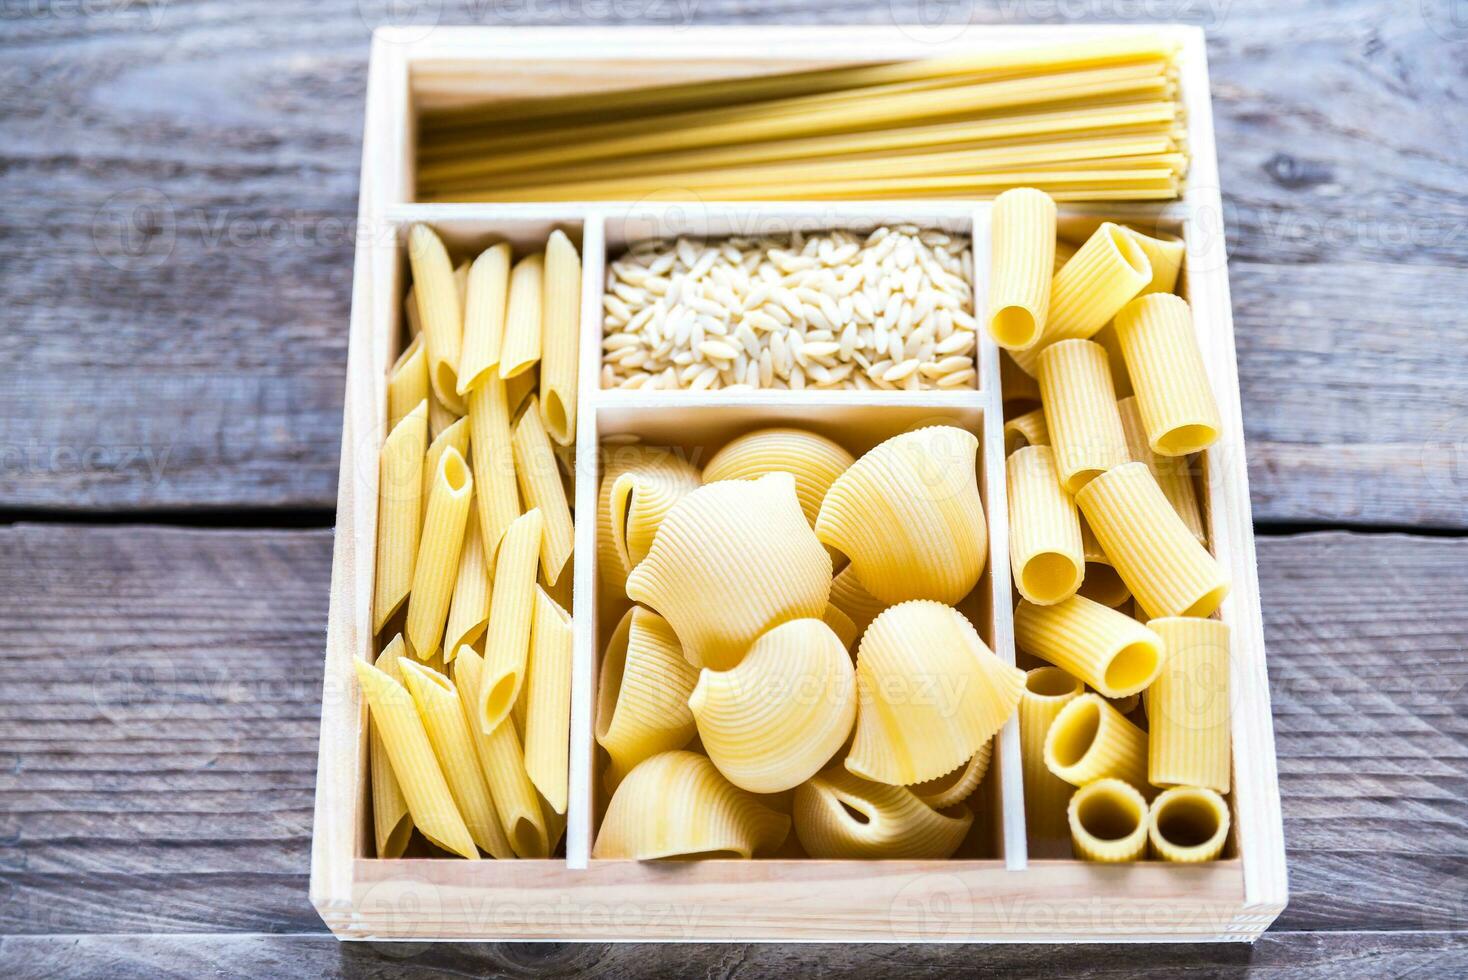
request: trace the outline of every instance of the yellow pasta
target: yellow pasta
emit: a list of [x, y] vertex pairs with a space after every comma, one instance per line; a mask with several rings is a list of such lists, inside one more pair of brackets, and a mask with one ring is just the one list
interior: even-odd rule
[[1069, 702], [1085, 692], [1080, 681], [1057, 667], [1040, 667], [1027, 672], [1025, 688], [1019, 707], [1020, 750], [1024, 785], [1024, 803], [1027, 833], [1031, 839], [1058, 840], [1067, 836], [1066, 807], [1074, 788], [1049, 770], [1045, 762], [1045, 739], [1054, 719]]
[[542, 796], [557, 813], [566, 813], [571, 684], [572, 632], [571, 616], [537, 586], [528, 662], [526, 688], [522, 699], [526, 704], [525, 737], [524, 751], [527, 774]]
[[1036, 344], [1026, 350], [1014, 352], [1015, 363], [1031, 375], [1037, 374], [1040, 351], [1062, 340], [1090, 338], [1109, 321], [1152, 280], [1152, 269], [1145, 253], [1132, 235], [1119, 225], [1105, 221], [1053, 278], [1049, 315], [1044, 333]]
[[1206, 547], [1208, 538], [1191, 472], [1192, 462], [1190, 457], [1165, 457], [1156, 455], [1149, 446], [1136, 399], [1129, 396], [1118, 401], [1118, 409], [1132, 460], [1146, 464], [1164, 495], [1195, 538]]
[[[658, 523], [675, 501], [701, 484], [699, 470], [670, 448], [636, 445], [608, 446], [603, 452], [603, 469], [598, 498], [597, 557], [598, 575], [604, 592], [619, 597], [625, 595], [626, 581], [631, 568], [619, 542], [626, 542], [628, 522], [633, 525], [633, 537], [649, 548]], [[628, 473], [639, 473], [639, 479], [623, 483], [614, 507], [613, 496], [621, 476]]]
[[429, 411], [428, 415], [430, 438], [436, 439], [462, 416], [450, 409], [444, 406], [435, 393], [430, 389], [428, 400]]
[[1149, 734], [1148, 778], [1153, 786], [1198, 786], [1227, 794], [1230, 786], [1230, 630], [1219, 620], [1171, 617], [1150, 620], [1148, 626], [1162, 639], [1166, 655], [1165, 668], [1146, 693]]
[[493, 372], [497, 373], [505, 324], [511, 250], [509, 243], [500, 243], [483, 251], [474, 261], [469, 271], [464, 312], [463, 340], [457, 375], [457, 393], [464, 397]]
[[975, 464], [979, 441], [971, 432], [952, 426], [935, 425], [895, 436], [865, 454], [834, 481], [823, 499], [815, 530], [822, 543], [847, 554], [862, 584], [874, 596], [892, 605], [910, 599], [931, 599], [951, 604], [963, 599], [979, 580], [987, 558], [987, 528], [977, 484]]
[[1051, 663], [1078, 678], [1107, 697], [1124, 697], [1143, 690], [1154, 681], [1161, 669], [1164, 653], [1160, 638], [1130, 616], [1078, 595], [1047, 607], [1021, 600], [1014, 617], [1015, 641], [1019, 648]]
[[390, 371], [387, 387], [387, 410], [388, 416], [387, 431], [389, 432], [420, 403], [429, 397], [430, 389], [428, 378], [427, 355], [420, 335], [414, 338], [399, 356]]
[[1173, 862], [1192, 863], [1215, 860], [1220, 856], [1226, 842], [1230, 824], [1228, 807], [1222, 797], [1211, 789], [1194, 787], [1174, 787], [1159, 794], [1150, 807], [1147, 829], [1152, 851], [1160, 859]]
[[477, 763], [476, 751], [460, 702], [460, 692], [446, 676], [406, 658], [399, 664], [405, 686], [413, 699], [454, 801], [476, 845], [496, 858], [505, 859], [513, 855], [505, 835], [482, 771]]
[[1128, 461], [1127, 447], [1119, 416], [1104, 349], [1097, 344], [1084, 340], [1066, 340], [1046, 348], [1039, 358], [1039, 374], [1042, 405], [1061, 483], [1068, 492], [1074, 493], [1099, 474]]
[[526, 371], [539, 362], [541, 354], [542, 311], [544, 266], [544, 254], [536, 253], [518, 261], [511, 272], [503, 339], [498, 371], [501, 379], [509, 379]]
[[473, 484], [468, 465], [456, 449], [450, 447], [441, 457], [429, 502], [414, 572], [406, 626], [406, 636], [410, 649], [421, 659], [441, 644], [464, 537], [464, 529], [472, 502]]
[[444, 243], [428, 225], [416, 224], [409, 230], [408, 251], [419, 315], [428, 361], [429, 383], [441, 404], [458, 416], [464, 413], [464, 404], [457, 391], [457, 372], [462, 346], [463, 314], [453, 268]]
[[1085, 562], [1084, 579], [1077, 594], [1109, 607], [1119, 608], [1131, 599], [1131, 594], [1097, 540], [1083, 516], [1079, 521]]
[[1131, 302], [1116, 315], [1114, 327], [1137, 398], [1138, 407], [1152, 452], [1172, 458], [1200, 451], [1215, 443], [1223, 425], [1209, 383], [1188, 303], [1171, 294], [1150, 294]]
[[476, 484], [475, 500], [486, 559], [493, 561], [505, 530], [521, 515], [520, 501], [515, 474], [511, 427], [504, 382], [492, 375], [470, 392], [468, 417], [471, 431], [473, 476]]
[[354, 660], [353, 665], [369, 706], [369, 714], [376, 724], [416, 828], [432, 843], [441, 848], [469, 859], [478, 859], [476, 846], [451, 794], [413, 699], [400, 683], [364, 661]]
[[677, 636], [662, 617], [640, 606], [629, 610], [619, 623], [603, 656], [599, 677], [595, 738], [611, 758], [603, 783], [611, 791], [637, 763], [656, 754], [685, 746], [693, 737], [697, 726], [686, 701], [698, 681], [698, 670], [684, 658]]
[[612, 485], [610, 493], [610, 530], [619, 565], [631, 571], [648, 555], [658, 528], [668, 513], [677, 502], [701, 484], [696, 468], [672, 456], [656, 466], [634, 468], [618, 475]]
[[488, 621], [491, 578], [488, 564], [484, 556], [482, 538], [478, 529], [476, 510], [471, 507], [465, 524], [464, 537], [445, 630], [443, 649], [447, 661], [452, 662], [460, 647], [474, 644], [484, 632]]
[[689, 662], [721, 671], [735, 665], [757, 637], [771, 627], [795, 618], [819, 618], [827, 603], [831, 581], [831, 560], [802, 515], [796, 495], [794, 478], [786, 473], [773, 473], [752, 481], [723, 481], [698, 488], [681, 498], [662, 521], [646, 558], [633, 569], [627, 580], [627, 597], [650, 606], [666, 618], [678, 634]]
[[1116, 468], [1092, 481], [1077, 494], [1077, 502], [1096, 538], [1148, 618], [1171, 616], [1207, 616], [1215, 611], [1229, 591], [1229, 577], [1222, 567], [1191, 533], [1161, 491], [1145, 464], [1133, 462]]
[[432, 486], [437, 477], [440, 462], [444, 453], [450, 448], [456, 449], [460, 456], [467, 460], [469, 456], [470, 429], [466, 419], [457, 419], [434, 436], [429, 443], [424, 462], [422, 504], [425, 520], [431, 496]]
[[579, 366], [578, 361], [582, 271], [580, 258], [574, 245], [562, 230], [551, 232], [545, 251], [542, 311], [542, 361], [539, 384], [541, 413], [547, 433], [560, 445], [570, 445], [575, 441]]
[[987, 322], [990, 335], [999, 346], [1011, 350], [1024, 350], [1034, 345], [1044, 332], [1049, 309], [1056, 237], [1056, 208], [1054, 200], [1042, 191], [1032, 188], [1017, 188], [1003, 192], [995, 199], [992, 210], [991, 255]]
[[939, 778], [967, 760], [1015, 713], [1025, 681], [1022, 672], [995, 657], [963, 614], [940, 603], [918, 599], [888, 609], [875, 619], [860, 641], [856, 669], [859, 704], [855, 737], [845, 764], [849, 771], [865, 778], [898, 786]]
[[543, 425], [536, 398], [532, 395], [528, 406], [516, 424], [512, 438], [512, 446], [517, 479], [526, 507], [540, 509], [544, 522], [540, 558], [542, 571], [547, 582], [555, 585], [571, 555], [574, 538], [572, 517], [560, 476], [559, 467]]
[[[402, 856], [409, 842], [413, 828], [412, 819], [400, 785], [392, 770], [391, 763], [376, 719], [369, 716], [369, 762], [376, 856], [380, 858], [396, 858]], [[406, 652], [403, 639], [399, 634], [379, 653], [375, 666], [394, 680], [401, 683], [401, 676], [395, 661]]]
[[1153, 293], [1173, 293], [1185, 258], [1186, 244], [1179, 236], [1164, 232], [1143, 233], [1132, 227], [1126, 227], [1126, 231], [1137, 243], [1147, 257], [1152, 271], [1152, 278], [1142, 290], [1141, 295]]
[[831, 605], [851, 619], [859, 636], [888, 605], [870, 594], [857, 578], [853, 569], [848, 565], [832, 581], [830, 600]]
[[532, 509], [515, 521], [506, 532], [497, 557], [485, 645], [484, 674], [479, 690], [479, 724], [489, 733], [509, 716], [523, 684], [533, 617], [537, 559], [543, 522], [539, 511]]
[[1082, 860], [1106, 863], [1135, 862], [1145, 855], [1148, 832], [1148, 808], [1146, 800], [1135, 787], [1120, 779], [1106, 778], [1080, 788], [1071, 798], [1067, 812], [1074, 852]]
[[544, 858], [549, 856], [552, 847], [544, 808], [528, 776], [519, 737], [513, 724], [503, 723], [486, 733], [479, 721], [477, 708], [484, 684], [485, 661], [471, 647], [463, 647], [454, 661], [455, 679], [462, 692], [461, 703], [482, 769], [506, 835], [516, 856], [523, 858]]
[[958, 848], [973, 823], [973, 814], [960, 804], [942, 812], [921, 801], [909, 788], [868, 781], [834, 765], [799, 786], [794, 793], [793, 815], [796, 834], [809, 857], [820, 859], [941, 859], [950, 857]]
[[1137, 787], [1146, 786], [1147, 752], [1148, 735], [1124, 717], [1103, 698], [1093, 693], [1085, 693], [1070, 700], [1055, 717], [1047, 733], [1044, 749], [1045, 764], [1053, 774], [1074, 786], [1081, 787], [1103, 778], [1115, 777]]
[[706, 752], [722, 774], [736, 786], [754, 793], [775, 793], [794, 788], [820, 770], [845, 743], [857, 716], [856, 689], [851, 659], [839, 637], [819, 619], [800, 619], [778, 625], [758, 638], [741, 661], [729, 671], [704, 670], [688, 702]]
[[854, 463], [853, 456], [833, 440], [801, 429], [780, 427], [756, 430], [732, 440], [710, 459], [703, 472], [702, 481], [707, 484], [723, 480], [752, 479], [774, 472], [788, 472], [795, 478], [797, 498], [808, 522], [814, 527], [824, 498], [832, 483]]
[[1006, 465], [1007, 471], [1010, 535], [1010, 556], [1016, 588], [1025, 599], [1038, 604], [1051, 604], [1070, 597], [1081, 586], [1085, 563], [1079, 519], [1074, 499], [1061, 487], [1051, 448], [1041, 445], [1026, 447], [1009, 456]]
[[822, 620], [837, 636], [849, 652], [860, 637], [861, 632], [851, 617], [829, 601], [822, 616]]
[[373, 628], [378, 633], [408, 597], [412, 585], [421, 532], [424, 453], [427, 442], [427, 401], [419, 403], [389, 434], [380, 452]]
[[920, 800], [936, 810], [943, 810], [963, 802], [977, 790], [988, 771], [992, 757], [994, 739], [990, 739], [965, 763], [950, 773], [930, 780], [912, 785], [910, 789]]
[[1134, 392], [1126, 369], [1125, 360], [1112, 321], [1092, 336], [1091, 340], [1104, 348], [1107, 354], [1107, 363], [1116, 396], [1121, 399], [1131, 396]]
[[[405, 319], [408, 327], [410, 339], [421, 339], [421, 322], [417, 302], [415, 288], [410, 284], [405, 295], [404, 304]], [[425, 354], [425, 384], [426, 382], [426, 352]]]
[[779, 848], [789, 833], [790, 817], [766, 806], [753, 795], [728, 783], [709, 759], [690, 751], [663, 752], [639, 763], [618, 786], [609, 803], [592, 851], [593, 858], [648, 860], [681, 857], [751, 857], [768, 854]]
[[1005, 451], [1007, 456], [1027, 446], [1050, 446], [1050, 438], [1043, 409], [1038, 408], [1006, 420], [1004, 427]]

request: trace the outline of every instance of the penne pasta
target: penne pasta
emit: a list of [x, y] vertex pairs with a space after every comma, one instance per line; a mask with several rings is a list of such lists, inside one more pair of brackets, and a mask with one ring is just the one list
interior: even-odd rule
[[463, 415], [464, 404], [457, 391], [457, 372], [462, 346], [463, 314], [453, 267], [443, 242], [433, 229], [423, 224], [415, 224], [408, 233], [408, 255], [413, 277], [413, 286], [427, 355], [430, 386], [441, 404], [456, 415]]
[[528, 406], [515, 425], [512, 440], [512, 447], [517, 481], [526, 506], [540, 510], [544, 521], [540, 557], [541, 568], [546, 581], [555, 585], [572, 554], [574, 535], [573, 522], [557, 462], [543, 425], [536, 398], [532, 395]]
[[474, 260], [469, 270], [464, 311], [463, 340], [457, 375], [457, 394], [466, 396], [492, 373], [497, 374], [505, 325], [511, 251], [509, 243], [500, 243], [482, 251]]
[[1137, 403], [1152, 452], [1168, 457], [1184, 456], [1205, 449], [1218, 439], [1222, 424], [1209, 382], [1188, 304], [1179, 297], [1160, 293], [1144, 296], [1127, 305], [1116, 316], [1114, 327], [1137, 398]]
[[1043, 409], [1038, 408], [1006, 420], [1004, 427], [1005, 449], [1006, 456], [1012, 455], [1016, 451], [1027, 446], [1050, 446], [1050, 438]]
[[526, 706], [524, 754], [527, 774], [545, 801], [558, 814], [566, 813], [571, 686], [572, 630], [571, 616], [537, 586], [527, 669], [528, 676], [522, 700]]
[[539, 405], [545, 429], [558, 445], [570, 445], [575, 441], [577, 412], [582, 264], [575, 246], [562, 230], [557, 229], [551, 233], [546, 246], [542, 306], [542, 361], [539, 383]]
[[1041, 400], [1058, 472], [1064, 488], [1073, 495], [1090, 480], [1129, 459], [1104, 351], [1098, 344], [1084, 340], [1066, 340], [1046, 348], [1039, 358]]
[[[406, 849], [413, 830], [412, 818], [400, 785], [393, 772], [378, 720], [369, 714], [369, 762], [376, 856], [380, 859], [401, 857]], [[401, 684], [401, 675], [395, 660], [405, 653], [404, 640], [398, 634], [378, 656], [375, 667]]]
[[1094, 782], [1078, 790], [1071, 798], [1067, 813], [1074, 852], [1082, 860], [1106, 863], [1134, 862], [1144, 857], [1148, 838], [1148, 808], [1146, 800], [1136, 788], [1120, 779], [1109, 778]]
[[1111, 608], [1118, 609], [1130, 601], [1132, 595], [1095, 537], [1084, 517], [1079, 520], [1085, 564], [1084, 579], [1077, 594]]
[[412, 585], [420, 540], [424, 455], [427, 442], [427, 401], [419, 403], [389, 434], [380, 451], [375, 575], [373, 609], [373, 631], [378, 634], [407, 599]]
[[688, 700], [704, 749], [721, 773], [734, 785], [754, 793], [777, 793], [794, 788], [818, 772], [846, 742], [857, 717], [856, 688], [851, 658], [839, 637], [819, 619], [798, 619], [776, 626], [757, 639], [739, 663], [727, 671], [703, 670]]
[[430, 497], [414, 571], [405, 634], [410, 648], [421, 660], [441, 645], [469, 511], [472, 504], [473, 482], [467, 464], [456, 448], [449, 448], [441, 457]]
[[[609, 446], [603, 450], [602, 475], [599, 491], [597, 521], [597, 566], [603, 591], [620, 598], [625, 594], [632, 545], [623, 546], [630, 536], [644, 557], [659, 523], [675, 501], [701, 484], [700, 471], [670, 448], [636, 445]], [[637, 478], [619, 483], [619, 477], [631, 473], [638, 474]]]
[[922, 801], [908, 788], [865, 780], [835, 764], [795, 789], [793, 815], [795, 832], [808, 856], [818, 859], [941, 859], [949, 857], [957, 850], [973, 823], [973, 814], [961, 804], [940, 812]]
[[918, 798], [936, 810], [944, 810], [963, 802], [977, 790], [988, 771], [992, 756], [994, 739], [990, 739], [965, 763], [950, 773], [909, 787]]
[[504, 382], [491, 375], [469, 393], [469, 422], [473, 447], [472, 463], [478, 521], [486, 559], [492, 561], [497, 553], [500, 541], [507, 528], [522, 514], [515, 472], [509, 409], [507, 405]]
[[1231, 823], [1228, 808], [1222, 797], [1212, 789], [1193, 787], [1174, 787], [1159, 794], [1150, 807], [1147, 825], [1148, 836], [1153, 854], [1162, 860], [1183, 863], [1194, 863], [1214, 860], [1221, 856]]
[[1019, 723], [1026, 829], [1031, 840], [1063, 840], [1067, 834], [1066, 807], [1075, 788], [1050, 771], [1045, 760], [1046, 736], [1055, 718], [1066, 705], [1085, 691], [1080, 681], [1059, 668], [1047, 666], [1028, 671], [1019, 707]]
[[1150, 620], [1147, 625], [1162, 639], [1166, 655], [1165, 667], [1146, 694], [1149, 729], [1148, 780], [1153, 786], [1197, 786], [1227, 794], [1230, 786], [1230, 629], [1224, 622], [1208, 619], [1170, 617]]
[[1077, 494], [1077, 502], [1095, 536], [1140, 607], [1149, 618], [1172, 616], [1206, 617], [1216, 610], [1231, 587], [1226, 571], [1193, 536], [1164, 495], [1145, 464], [1133, 462], [1118, 467], [1092, 481]]
[[421, 335], [415, 336], [399, 356], [390, 371], [387, 387], [387, 408], [388, 418], [387, 431], [389, 432], [421, 402], [428, 398], [430, 393], [427, 358]]
[[491, 732], [507, 718], [520, 694], [524, 679], [534, 608], [537, 557], [539, 553], [543, 522], [540, 511], [533, 509], [515, 520], [506, 532], [496, 562], [486, 640], [482, 682], [479, 686], [478, 721], [483, 731]]
[[541, 353], [542, 310], [544, 267], [544, 254], [536, 253], [517, 261], [511, 272], [503, 338], [498, 371], [502, 379], [512, 378], [530, 369], [540, 361]]
[[440, 462], [444, 453], [450, 448], [454, 448], [466, 461], [470, 455], [469, 448], [470, 436], [469, 423], [464, 419], [457, 419], [441, 431], [433, 435], [429, 443], [424, 462], [422, 505], [425, 520], [433, 486], [438, 474]]
[[615, 630], [601, 661], [594, 737], [611, 758], [603, 782], [610, 792], [637, 763], [661, 752], [684, 747], [695, 736], [696, 723], [687, 703], [700, 674], [684, 657], [677, 637], [664, 618], [638, 605], [625, 614]]
[[[404, 311], [410, 340], [421, 338], [421, 324], [414, 285], [410, 284], [406, 292], [404, 302]], [[426, 378], [426, 366], [425, 368], [425, 380]]]
[[1016, 188], [1002, 193], [995, 199], [991, 213], [991, 257], [987, 323], [990, 335], [1000, 347], [1011, 350], [1025, 350], [1037, 343], [1045, 329], [1049, 309], [1056, 237], [1056, 208], [1054, 200], [1042, 191], [1032, 188]]
[[1118, 698], [1142, 691], [1155, 680], [1161, 669], [1164, 652], [1159, 636], [1129, 616], [1094, 601], [1077, 595], [1052, 605], [1038, 605], [1022, 599], [1014, 615], [1015, 642], [1019, 648], [1045, 660], [1075, 676], [1105, 696]]
[[857, 578], [853, 569], [849, 565], [833, 578], [829, 603], [850, 618], [856, 628], [858, 636], [864, 632], [870, 624], [888, 605], [870, 594]]
[[1052, 452], [1049, 447], [1041, 445], [1023, 448], [1010, 455], [1006, 461], [1010, 534], [1010, 558], [1016, 587], [1024, 598], [1036, 604], [1047, 605], [1069, 598], [1081, 585], [1086, 568], [1079, 518], [1074, 500], [1060, 484]]
[[485, 558], [475, 510], [471, 505], [465, 524], [464, 536], [445, 629], [443, 649], [446, 661], [452, 662], [460, 647], [475, 644], [483, 634], [488, 621], [491, 580], [489, 566]]
[[1145, 463], [1165, 496], [1187, 528], [1200, 543], [1206, 547], [1208, 538], [1191, 472], [1192, 457], [1160, 457], [1150, 449], [1136, 399], [1129, 396], [1118, 401], [1118, 410], [1132, 460]]
[[1045, 764], [1053, 774], [1074, 786], [1081, 787], [1102, 779], [1114, 777], [1135, 786], [1146, 786], [1147, 752], [1148, 736], [1096, 693], [1085, 693], [1070, 700], [1055, 717], [1047, 732], [1044, 749]]

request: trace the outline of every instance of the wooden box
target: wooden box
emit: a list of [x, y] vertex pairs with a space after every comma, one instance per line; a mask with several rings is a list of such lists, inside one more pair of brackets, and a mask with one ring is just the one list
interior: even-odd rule
[[[724, 204], [697, 202], [415, 205], [412, 159], [416, 114], [426, 107], [941, 54], [992, 46], [1028, 46], [1144, 29], [1128, 28], [977, 28], [935, 45], [895, 28], [582, 29], [382, 29], [374, 36], [368, 95], [314, 832], [310, 897], [329, 927], [341, 938], [856, 941], [1251, 941], [1285, 907], [1286, 875], [1203, 35], [1196, 28], [1156, 28], [1181, 42], [1180, 79], [1188, 116], [1192, 165], [1184, 197], [1173, 204], [1066, 208], [1063, 221], [1082, 223], [1098, 214], [1142, 221], [1183, 235], [1188, 247], [1181, 291], [1190, 300], [1225, 426], [1221, 440], [1207, 453], [1203, 486], [1214, 552], [1233, 574], [1234, 590], [1221, 612], [1233, 629], [1234, 830], [1225, 859], [1194, 867], [1153, 862], [1105, 866], [1028, 857], [1016, 724], [1001, 731], [979, 821], [993, 831], [966, 852], [985, 856], [941, 861], [723, 860], [668, 864], [590, 860], [596, 805], [592, 712], [600, 643], [610, 628], [595, 617], [596, 449], [603, 437], [629, 432], [695, 447], [714, 446], [741, 426], [795, 420], [862, 449], [918, 420], [941, 418], [975, 431], [982, 444], [980, 475], [992, 539], [983, 630], [999, 656], [1013, 660], [998, 349], [982, 337], [976, 388], [937, 392], [628, 392], [599, 390], [601, 294], [606, 259], [632, 241], [665, 235], [832, 228], [910, 222], [973, 234], [978, 308], [983, 307], [990, 207], [979, 202]], [[375, 860], [366, 781], [366, 716], [349, 660], [369, 655], [378, 451], [384, 432], [386, 374], [400, 344], [407, 226], [428, 221], [459, 251], [494, 239], [538, 246], [553, 228], [563, 228], [583, 250], [584, 275], [576, 495], [575, 656], [571, 743], [571, 797], [565, 859], [537, 861]]]

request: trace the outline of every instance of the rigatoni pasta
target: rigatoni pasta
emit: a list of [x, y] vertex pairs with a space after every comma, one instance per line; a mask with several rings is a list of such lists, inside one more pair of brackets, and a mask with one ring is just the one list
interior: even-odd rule
[[1123, 697], [1143, 690], [1155, 680], [1161, 668], [1164, 653], [1160, 638], [1133, 618], [1078, 594], [1053, 605], [1037, 605], [1023, 599], [1014, 613], [1015, 645], [1074, 675], [1107, 697]]
[[1106, 863], [1130, 862], [1143, 858], [1148, 838], [1148, 805], [1141, 793], [1132, 785], [1121, 779], [1107, 778], [1090, 783], [1078, 790], [1069, 801], [1068, 816], [1073, 848], [1077, 857], [1083, 860]]
[[1114, 777], [1138, 787], [1146, 785], [1148, 735], [1124, 717], [1104, 699], [1094, 693], [1085, 693], [1069, 701], [1054, 718], [1046, 735], [1044, 754], [1045, 764], [1054, 775], [1075, 786], [1081, 787], [1101, 779]]
[[1154, 293], [1173, 293], [1184, 261], [1186, 246], [1180, 237], [1165, 232], [1155, 231], [1149, 235], [1129, 226], [1124, 226], [1127, 232], [1137, 243], [1148, 259], [1152, 272], [1152, 277], [1139, 295]]
[[1060, 479], [1066, 490], [1074, 494], [1095, 476], [1128, 461], [1126, 441], [1121, 425], [1104, 349], [1087, 340], [1066, 340], [1048, 347], [1039, 355], [1039, 375], [1042, 405]]
[[1146, 464], [1163, 493], [1185, 525], [1197, 540], [1206, 547], [1208, 539], [1191, 470], [1192, 466], [1191, 457], [1171, 457], [1159, 456], [1151, 450], [1135, 396], [1118, 401], [1118, 410], [1132, 460]]
[[1026, 672], [1025, 686], [1019, 705], [1019, 723], [1026, 829], [1030, 838], [1040, 840], [1064, 839], [1067, 830], [1066, 807], [1075, 788], [1054, 774], [1045, 763], [1045, 741], [1051, 725], [1055, 718], [1070, 701], [1084, 693], [1084, 687], [1079, 680], [1057, 667], [1047, 666]]
[[1010, 533], [1010, 556], [1016, 588], [1025, 599], [1038, 604], [1052, 604], [1072, 596], [1081, 585], [1086, 568], [1078, 512], [1071, 496], [1061, 485], [1050, 447], [1039, 445], [1022, 448], [1009, 456], [1006, 463]]
[[1004, 426], [1005, 452], [1007, 456], [1026, 446], [1050, 446], [1050, 440], [1048, 428], [1043, 409], [1038, 408], [1029, 412], [1018, 415], [1006, 421]]
[[1054, 201], [1042, 191], [1032, 188], [1016, 188], [1000, 194], [995, 200], [992, 211], [991, 254], [987, 323], [990, 335], [1002, 348], [1024, 351], [1038, 342], [1045, 329], [1049, 308], [1056, 236], [1056, 207]]
[[1215, 860], [1220, 856], [1226, 843], [1230, 824], [1228, 806], [1220, 795], [1212, 789], [1180, 786], [1169, 789], [1158, 795], [1150, 807], [1147, 828], [1153, 854], [1162, 860], [1181, 863], [1194, 863]]
[[1085, 560], [1084, 580], [1077, 594], [1109, 607], [1119, 609], [1130, 601], [1131, 593], [1100, 545], [1085, 519], [1081, 516], [1080, 523], [1083, 553]]
[[1149, 731], [1148, 779], [1153, 786], [1199, 786], [1227, 794], [1230, 786], [1230, 629], [1221, 620], [1170, 617], [1150, 620], [1148, 625], [1162, 640], [1166, 655], [1164, 668], [1146, 694]]
[[1126, 364], [1151, 449], [1160, 456], [1177, 457], [1205, 449], [1218, 439], [1222, 423], [1209, 383], [1188, 303], [1177, 296], [1161, 293], [1145, 295], [1129, 304], [1116, 315], [1114, 327]]

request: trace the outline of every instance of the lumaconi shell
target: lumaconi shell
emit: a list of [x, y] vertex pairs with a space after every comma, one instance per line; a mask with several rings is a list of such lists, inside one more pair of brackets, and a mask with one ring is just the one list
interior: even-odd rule
[[686, 702], [698, 679], [698, 672], [686, 659], [672, 629], [662, 617], [642, 607], [634, 607], [624, 615], [608, 644], [600, 669], [595, 738], [611, 757], [603, 780], [611, 791], [634, 765], [651, 755], [685, 746], [695, 734], [695, 722]]
[[909, 787], [921, 800], [936, 809], [942, 809], [963, 802], [979, 787], [988, 771], [991, 761], [994, 741], [991, 737], [966, 763], [947, 774]]
[[630, 567], [618, 548], [613, 526], [612, 493], [619, 477], [627, 473], [655, 474], [663, 481], [675, 480], [689, 492], [699, 486], [701, 481], [698, 470], [670, 448], [634, 444], [606, 446], [603, 450], [602, 479], [599, 489], [597, 521], [597, 565], [603, 590], [610, 595], [620, 597], [624, 592]]
[[793, 812], [796, 835], [811, 858], [840, 859], [938, 859], [950, 857], [963, 841], [974, 819], [971, 811], [960, 805], [942, 813], [931, 807], [906, 788], [863, 780], [835, 764], [816, 775], [796, 789]]

